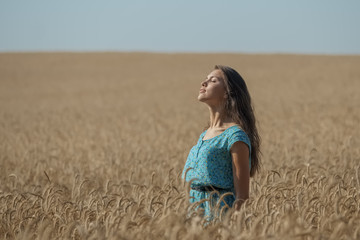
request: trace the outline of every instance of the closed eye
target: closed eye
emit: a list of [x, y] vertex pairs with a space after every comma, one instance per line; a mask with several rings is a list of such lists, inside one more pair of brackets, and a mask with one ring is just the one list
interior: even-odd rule
[[204, 82], [216, 82], [216, 78], [212, 76], [213, 77], [208, 78], [210, 79], [205, 79]]
[[214, 76], [210, 77], [209, 81], [210, 80], [212, 82], [216, 82], [216, 79]]

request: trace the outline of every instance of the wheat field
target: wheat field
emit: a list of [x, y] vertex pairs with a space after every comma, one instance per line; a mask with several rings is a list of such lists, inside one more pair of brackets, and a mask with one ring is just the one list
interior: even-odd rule
[[[144, 53], [0, 53], [0, 239], [308, 239], [360, 239], [360, 56], [263, 55], [237, 54], [166, 54]], [[230, 211], [209, 224], [205, 223], [195, 205], [188, 205], [188, 185], [182, 182], [180, 175], [191, 147], [195, 145], [209, 118], [208, 106], [197, 101], [200, 83], [216, 64], [228, 65], [239, 71], [247, 83], [254, 105], [262, 142], [262, 170], [251, 180], [250, 197], [238, 212]]]

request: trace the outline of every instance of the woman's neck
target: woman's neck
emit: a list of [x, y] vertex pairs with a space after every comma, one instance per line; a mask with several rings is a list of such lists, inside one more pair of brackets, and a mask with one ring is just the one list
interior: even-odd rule
[[227, 124], [233, 122], [231, 118], [227, 116], [227, 115], [224, 108], [220, 107], [209, 107], [210, 117], [210, 124], [209, 128], [214, 129], [220, 128], [224, 128]]

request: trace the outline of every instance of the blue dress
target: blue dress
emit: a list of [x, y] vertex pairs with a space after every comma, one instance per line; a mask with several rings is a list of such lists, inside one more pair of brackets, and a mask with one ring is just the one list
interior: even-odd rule
[[[204, 216], [209, 218], [210, 220], [214, 218], [214, 216], [218, 216], [219, 212], [215, 213], [213, 210], [221, 211], [224, 206], [231, 208], [235, 200], [232, 165], [232, 159], [230, 151], [231, 146], [237, 141], [241, 141], [247, 144], [249, 148], [249, 165], [251, 168], [251, 146], [250, 141], [246, 133], [238, 126], [235, 125], [228, 128], [220, 134], [210, 139], [202, 140], [207, 131], [206, 129], [200, 136], [196, 145], [191, 148], [181, 177], [187, 182], [192, 181], [190, 187], [190, 203], [198, 202], [204, 199], [209, 199], [202, 202], [198, 207], [203, 208], [204, 210]], [[232, 195], [229, 194], [223, 198], [223, 201], [219, 202], [221, 195], [228, 192], [233, 193]], [[209, 191], [209, 186], [213, 186], [218, 193]]]

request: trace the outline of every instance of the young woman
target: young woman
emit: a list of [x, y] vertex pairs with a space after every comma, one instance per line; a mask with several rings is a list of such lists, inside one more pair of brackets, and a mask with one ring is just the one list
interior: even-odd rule
[[[182, 175], [186, 182], [190, 182], [190, 203], [201, 202], [199, 206], [204, 209], [204, 215], [213, 219], [216, 204], [219, 210], [224, 207], [233, 207], [238, 211], [241, 205], [249, 196], [249, 179], [259, 170], [260, 140], [256, 126], [256, 122], [251, 102], [251, 98], [244, 80], [236, 70], [226, 66], [217, 65], [214, 69], [201, 84], [198, 100], [207, 104], [210, 112], [210, 121], [208, 127], [206, 127], [200, 136], [196, 145], [192, 147], [188, 156]], [[227, 194], [221, 197], [223, 194], [230, 192], [234, 194]], [[208, 200], [200, 201], [204, 199], [210, 199]]]

